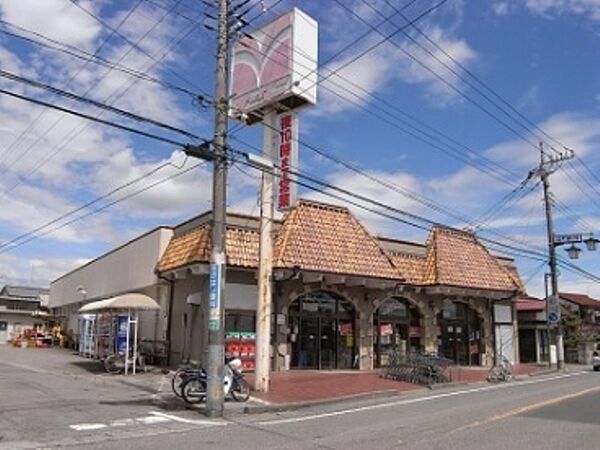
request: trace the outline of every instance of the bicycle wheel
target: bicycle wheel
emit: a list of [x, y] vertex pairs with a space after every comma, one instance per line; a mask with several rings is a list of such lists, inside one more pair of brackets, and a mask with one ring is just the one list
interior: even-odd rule
[[182, 383], [181, 390], [181, 395], [184, 401], [189, 404], [198, 404], [202, 402], [206, 399], [206, 385], [205, 381], [197, 378], [189, 378]]
[[120, 372], [121, 368], [120, 364], [118, 364], [120, 356], [118, 355], [111, 355], [107, 357], [106, 357], [104, 361], [104, 367], [107, 372], [112, 374], [116, 374]]
[[181, 397], [182, 396], [181, 391], [181, 387], [184, 380], [180, 373], [176, 372], [172, 378], [171, 381], [171, 386], [174, 393], [177, 397]]
[[240, 402], [245, 402], [249, 399], [250, 395], [250, 387], [246, 380], [240, 377], [235, 383], [231, 391], [232, 396], [235, 401]]

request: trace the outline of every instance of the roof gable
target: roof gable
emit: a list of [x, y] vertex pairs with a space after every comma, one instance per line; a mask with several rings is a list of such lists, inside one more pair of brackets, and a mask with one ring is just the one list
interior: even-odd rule
[[389, 258], [376, 241], [352, 214], [347, 208], [303, 200], [285, 217], [276, 241], [274, 259], [274, 267], [299, 267], [303, 270], [394, 279], [400, 279], [401, 277]]
[[428, 252], [425, 265], [425, 283], [466, 287], [478, 289], [503, 290], [513, 291], [519, 288], [507, 271], [472, 234], [450, 228], [434, 226], [428, 239]]
[[[157, 268], [160, 273], [195, 263], [210, 263], [210, 257], [212, 238], [211, 234], [212, 229], [208, 224], [179, 236], [172, 238], [161, 258]], [[237, 227], [227, 226], [226, 233], [226, 252], [228, 265], [240, 267], [249, 267], [254, 268], [258, 266], [259, 238], [257, 231]]]

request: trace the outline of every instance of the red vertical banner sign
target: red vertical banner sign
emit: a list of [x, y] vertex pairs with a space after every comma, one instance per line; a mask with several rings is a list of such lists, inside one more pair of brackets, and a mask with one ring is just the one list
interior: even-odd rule
[[287, 112], [278, 116], [279, 137], [278, 148], [278, 154], [279, 176], [277, 184], [277, 210], [282, 211], [289, 210], [295, 206], [297, 195], [297, 185], [295, 182], [296, 177], [290, 173], [298, 170], [298, 121], [297, 114], [293, 112]]

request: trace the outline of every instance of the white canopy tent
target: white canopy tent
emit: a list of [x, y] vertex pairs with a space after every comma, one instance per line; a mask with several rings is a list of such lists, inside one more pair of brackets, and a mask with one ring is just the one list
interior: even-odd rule
[[[136, 293], [130, 293], [110, 298], [89, 303], [83, 306], [79, 310], [79, 314], [93, 314], [121, 312], [127, 312], [127, 332], [126, 337], [125, 374], [126, 376], [131, 362], [133, 375], [136, 373], [137, 351], [138, 321], [138, 315], [140, 310], [159, 310], [160, 306], [156, 301], [147, 295]], [[132, 359], [129, 357], [130, 339], [130, 330], [132, 323], [134, 326], [133, 349]], [[134, 315], [132, 320], [132, 310]]]

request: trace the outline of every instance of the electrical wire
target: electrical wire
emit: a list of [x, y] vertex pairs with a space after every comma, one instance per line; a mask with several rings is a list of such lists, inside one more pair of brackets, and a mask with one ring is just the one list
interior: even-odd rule
[[105, 125], [125, 131], [166, 143], [183, 147], [185, 144], [177, 141], [140, 130], [96, 117], [46, 102], [12, 92], [4, 89], [0, 89], [0, 94], [2, 94], [45, 107], [57, 110], [70, 115], [85, 119]]
[[195, 134], [150, 118], [139, 115], [110, 105], [57, 88], [48, 84], [37, 81], [30, 78], [20, 76], [0, 69], [0, 76], [16, 82], [18, 82], [53, 93], [53, 94], [83, 103], [114, 113], [135, 121], [147, 123], [194, 139], [200, 138]]
[[[27, 134], [32, 130], [36, 123], [40, 121], [42, 117], [46, 114], [47, 110], [42, 110], [28, 125], [10, 145], [4, 149], [4, 151], [0, 156], [0, 161], [3, 159], [5, 155], [9, 155], [12, 149], [22, 141]], [[140, 5], [143, 0], [138, 0], [136, 4], [131, 8], [127, 12], [117, 25], [117, 29], [123, 26], [126, 22]], [[87, 67], [92, 58], [88, 58], [75, 74], [71, 75], [64, 85], [66, 89], [82, 71]], [[100, 44], [95, 50], [94, 54], [98, 54], [108, 43], [114, 34], [114, 32], [104, 38]], [[18, 156], [7, 168], [6, 170], [14, 165], [14, 164], [20, 159]], [[28, 153], [32, 147], [28, 148], [30, 149], [25, 150], [24, 154]]]
[[[171, 180], [179, 177], [196, 169], [205, 165], [205, 162], [201, 162], [179, 172], [155, 182], [145, 187], [114, 200], [85, 214], [76, 217], [65, 223], [60, 224], [55, 227], [38, 234], [35, 234], [11, 246], [0, 248], [0, 254], [11, 251], [24, 245], [68, 226], [76, 222], [97, 214], [115, 205], [141, 194], [159, 185]], [[38, 228], [46, 229], [46, 225]]]
[[[26, 177], [30, 177], [41, 168], [55, 156], [70, 142], [74, 139], [86, 129], [87, 125], [83, 124], [81, 127], [73, 129], [69, 135], [65, 138], [61, 144], [56, 144], [51, 151], [30, 170]], [[195, 30], [192, 26], [187, 31], [184, 29], [178, 34], [173, 37], [161, 50], [164, 53], [157, 59], [155, 58], [153, 63], [145, 67], [146, 72], [153, 69], [157, 65], [167, 56], [168, 52], [186, 38]], [[135, 85], [136, 81], [134, 80], [119, 93], [117, 92], [127, 84], [127, 81], [120, 85], [116, 92], [111, 95], [106, 101], [116, 102], [122, 96]], [[157, 26], [168, 16], [164, 14], [136, 41], [138, 46], [148, 35]], [[31, 144], [30, 149], [48, 133], [53, 128], [61, 121], [60, 117], [42, 136], [39, 136], [35, 142]], [[13, 191], [17, 186], [23, 182], [21, 178], [3, 193], [5, 195]], [[129, 50], [120, 57], [119, 62], [126, 58], [129, 53], [134, 49], [130, 46]], [[171, 7], [175, 7], [183, 0], [180, 0]], [[91, 86], [84, 95], [92, 90], [94, 86]], [[110, 70], [104, 74], [104, 77], [110, 73]], [[101, 112], [98, 117], [103, 113]]]

